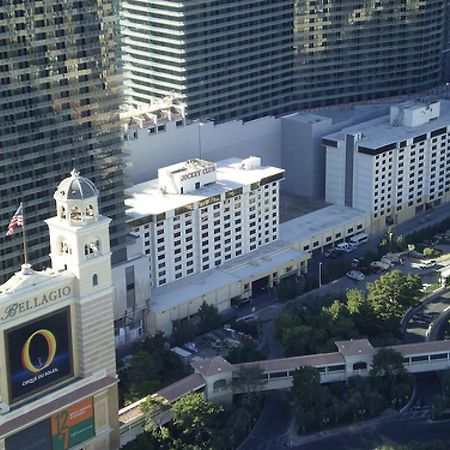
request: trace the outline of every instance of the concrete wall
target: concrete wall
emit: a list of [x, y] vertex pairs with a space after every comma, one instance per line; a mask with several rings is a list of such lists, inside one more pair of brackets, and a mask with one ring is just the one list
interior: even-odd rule
[[125, 172], [130, 176], [132, 184], [143, 182], [157, 177], [157, 169], [166, 166], [189, 159], [200, 157], [207, 160], [216, 161], [232, 157], [245, 158], [252, 155], [261, 157], [263, 165], [281, 166], [281, 141], [280, 120], [272, 117], [268, 117], [249, 122], [232, 121], [217, 125], [207, 122], [201, 125], [197, 123], [177, 127], [175, 121], [165, 123], [165, 131], [161, 131], [150, 134], [148, 128], [138, 128], [127, 133], [128, 139], [124, 143], [125, 159], [132, 164]]
[[177, 126], [176, 121], [168, 122], [157, 127], [131, 129], [127, 132], [124, 146], [125, 158], [131, 165], [125, 170], [133, 184], [149, 180], [157, 177], [157, 169], [186, 160], [199, 157], [213, 161], [217, 161], [234, 156], [244, 158], [253, 155], [262, 157], [262, 164], [286, 168], [286, 180], [281, 186], [282, 191], [298, 195], [323, 199], [325, 195], [325, 151], [321, 144], [321, 137], [349, 126], [389, 113], [389, 104], [375, 104], [352, 108], [326, 109], [313, 113], [301, 113], [280, 118], [268, 117], [244, 123], [240, 121], [232, 121], [217, 125], [210, 122], [185, 125], [183, 121]]
[[319, 199], [324, 198], [325, 192], [325, 153], [321, 143], [321, 137], [332, 129], [332, 119], [306, 114], [297, 114], [297, 115], [286, 117], [281, 119], [282, 161], [282, 167], [287, 169], [283, 190], [290, 193]]

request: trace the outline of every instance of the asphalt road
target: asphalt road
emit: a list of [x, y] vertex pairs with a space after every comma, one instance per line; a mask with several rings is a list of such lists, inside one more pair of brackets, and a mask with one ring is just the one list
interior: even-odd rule
[[423, 342], [426, 336], [426, 332], [431, 323], [444, 311], [450, 306], [450, 292], [449, 292], [437, 297], [428, 303], [415, 314], [413, 316], [409, 321], [404, 338], [405, 342], [410, 343], [419, 342]]
[[[290, 447], [291, 449], [306, 450], [372, 450], [376, 447], [385, 444], [411, 444], [412, 442], [429, 443], [435, 440], [446, 438], [450, 440], [450, 421], [432, 422], [428, 419], [426, 411], [417, 411], [409, 413], [401, 414], [395, 417], [389, 417], [352, 426], [347, 427], [333, 435], [321, 437], [315, 434], [313, 441]], [[280, 446], [276, 449], [282, 449], [287, 447]]]
[[268, 394], [265, 400], [263, 411], [257, 423], [248, 438], [239, 448], [239, 450], [272, 450], [280, 448], [287, 448], [284, 445], [287, 439], [287, 432], [291, 417], [290, 416], [289, 396], [287, 392], [277, 391]]

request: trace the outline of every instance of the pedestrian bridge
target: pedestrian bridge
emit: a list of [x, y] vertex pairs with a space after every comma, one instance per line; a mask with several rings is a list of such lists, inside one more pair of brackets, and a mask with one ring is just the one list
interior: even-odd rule
[[[345, 341], [336, 341], [337, 352], [268, 360], [233, 365], [220, 356], [197, 361], [191, 363], [194, 373], [152, 395], [164, 398], [171, 403], [191, 392], [202, 392], [209, 401], [230, 401], [233, 394], [241, 393], [245, 390], [252, 391], [264, 391], [290, 388], [292, 384], [292, 375], [295, 370], [304, 366], [312, 366], [317, 368], [320, 373], [322, 383], [344, 381], [354, 375], [367, 376], [369, 373], [373, 358], [377, 351], [367, 339]], [[450, 369], [450, 341], [432, 341], [420, 343], [390, 346], [394, 350], [402, 354], [405, 368], [409, 373], [419, 373]], [[135, 438], [143, 430], [143, 418], [139, 405], [146, 399], [143, 399], [119, 411], [121, 446]], [[258, 366], [262, 373], [261, 381], [236, 390], [236, 384], [232, 381], [237, 379], [243, 368]]]

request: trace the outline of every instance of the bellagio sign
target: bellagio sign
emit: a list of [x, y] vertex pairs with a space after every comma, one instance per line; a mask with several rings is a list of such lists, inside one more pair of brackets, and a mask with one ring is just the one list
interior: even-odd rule
[[72, 291], [70, 286], [65, 286], [60, 288], [54, 289], [41, 295], [21, 301], [10, 304], [4, 308], [3, 313], [0, 317], [0, 319], [2, 322], [16, 317], [23, 313], [56, 301], [62, 299], [69, 297], [71, 295]]

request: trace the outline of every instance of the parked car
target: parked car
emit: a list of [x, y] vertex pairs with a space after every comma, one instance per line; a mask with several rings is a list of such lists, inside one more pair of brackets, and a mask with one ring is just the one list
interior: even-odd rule
[[193, 353], [197, 353], [198, 351], [198, 349], [195, 343], [193, 342], [188, 342], [183, 345], [183, 346], [185, 349]]
[[385, 256], [384, 256], [379, 260], [383, 263], [387, 264], [389, 268], [390, 267], [394, 267], [395, 264], [393, 262], [390, 258], [391, 257]]
[[359, 245], [348, 242], [343, 242], [336, 245], [335, 249], [339, 251], [348, 253], [356, 250], [358, 246]]
[[349, 242], [353, 244], [356, 244], [357, 246], [365, 243], [368, 241], [368, 234], [363, 232], [364, 233], [360, 233], [354, 236], [349, 239]]
[[359, 271], [353, 270], [348, 272], [347, 271], [346, 276], [349, 278], [356, 281], [363, 281], [365, 277], [364, 278], [364, 274]]
[[382, 270], [387, 270], [389, 269], [389, 265], [381, 261], [374, 261], [369, 265], [372, 267]]
[[409, 251], [408, 254], [409, 257], [415, 259], [419, 259], [423, 258], [424, 255], [421, 253], [417, 251], [413, 250], [414, 251]]
[[399, 265], [403, 264], [404, 261], [402, 257], [398, 255], [392, 254], [391, 253], [388, 257], [394, 264], [395, 265]]
[[239, 340], [231, 338], [227, 338], [224, 340], [225, 346], [229, 349], [240, 347], [241, 343]]
[[343, 254], [343, 252], [335, 249], [330, 249], [324, 253], [325, 257], [329, 258], [334, 259], [341, 257]]
[[422, 269], [430, 269], [436, 266], [436, 260], [432, 260], [428, 261], [419, 266], [421, 270]]
[[249, 315], [244, 316], [237, 319], [236, 318], [236, 322], [240, 322], [240, 321], [244, 322], [248, 322], [255, 321], [257, 320], [257, 316], [253, 314], [249, 314]]
[[359, 267], [358, 270], [365, 275], [370, 275], [375, 273], [379, 273], [377, 272], [379, 271], [369, 266], [365, 266], [363, 267]]

